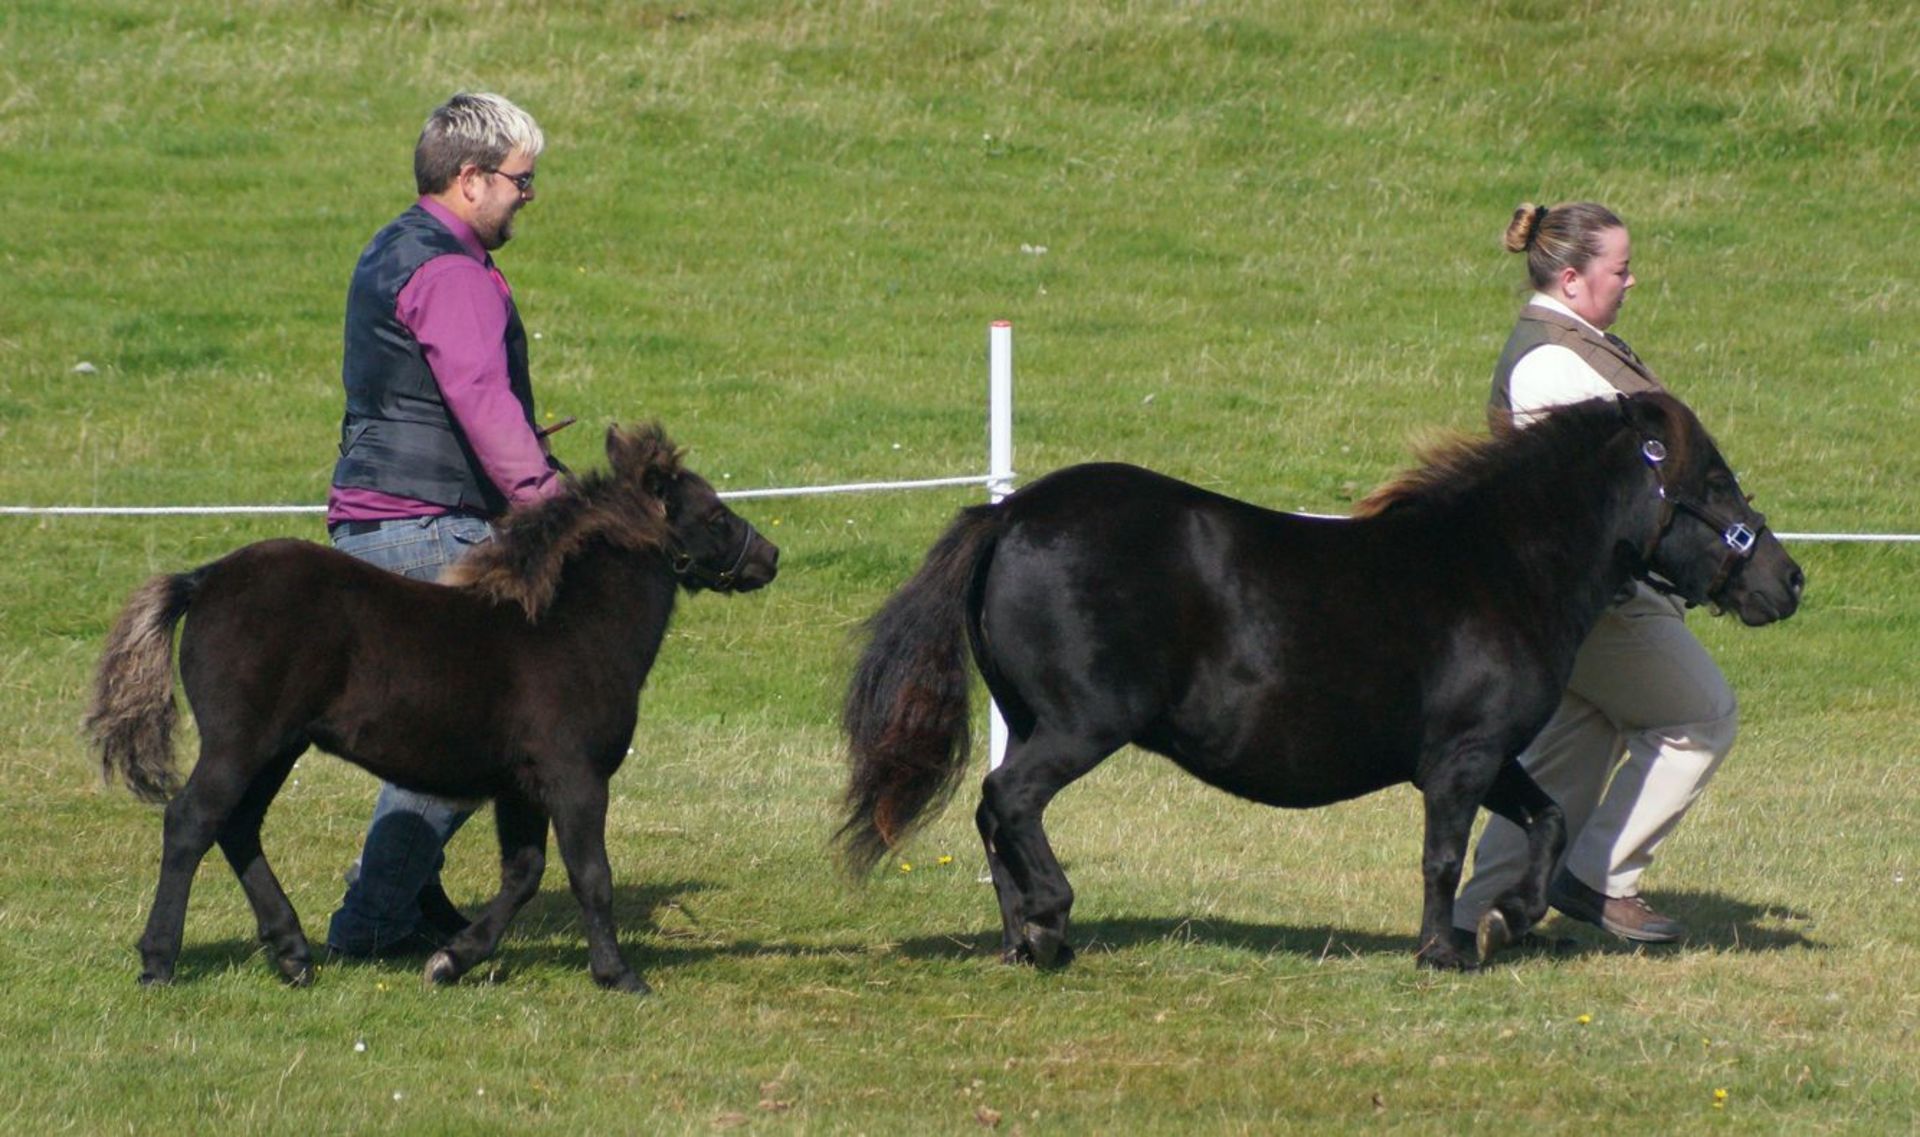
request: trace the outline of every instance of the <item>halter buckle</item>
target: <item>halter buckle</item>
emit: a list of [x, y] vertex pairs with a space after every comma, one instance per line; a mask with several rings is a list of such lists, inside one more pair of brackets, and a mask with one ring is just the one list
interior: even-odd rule
[[1641, 452], [1650, 465], [1657, 465], [1665, 460], [1667, 456], [1667, 451], [1663, 443], [1656, 439], [1649, 438], [1643, 441]]

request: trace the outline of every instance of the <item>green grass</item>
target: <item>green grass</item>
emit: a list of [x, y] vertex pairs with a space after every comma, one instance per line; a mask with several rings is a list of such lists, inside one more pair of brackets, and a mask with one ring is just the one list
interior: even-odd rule
[[[1640, 279], [1619, 328], [1706, 420], [1780, 530], [1918, 531], [1915, 354], [1920, 298], [1910, 247], [1920, 19], [1898, 6], [1835, 3], [981, 4], [23, 2], [0, 12], [0, 504], [315, 503], [323, 498], [338, 419], [339, 322], [348, 268], [366, 238], [408, 200], [410, 147], [426, 110], [462, 85], [502, 90], [537, 114], [550, 139], [537, 197], [502, 258], [529, 324], [543, 409], [583, 418], [557, 445], [576, 467], [597, 462], [598, 422], [660, 417], [712, 478], [735, 489], [982, 471], [986, 323], [1015, 320], [1022, 476], [1089, 458], [1125, 458], [1271, 505], [1334, 512], [1399, 468], [1425, 431], [1479, 428], [1487, 374], [1519, 298], [1520, 267], [1496, 238], [1518, 200], [1599, 197], [1629, 219]], [[854, 627], [914, 566], [965, 490], [743, 504], [784, 550], [782, 579], [765, 594], [685, 605], [651, 684], [609, 822], [625, 945], [660, 994], [642, 1005], [594, 991], [559, 867], [506, 941], [495, 978], [428, 993], [410, 964], [326, 968], [312, 991], [284, 991], [252, 947], [245, 903], [218, 859], [201, 874], [176, 987], [139, 991], [133, 951], [156, 873], [158, 813], [98, 785], [75, 729], [104, 627], [136, 583], [271, 535], [321, 536], [316, 518], [0, 519], [0, 987], [0, 1119], [24, 1131], [825, 1131], [1272, 1132], [1513, 1126], [1550, 1131], [1912, 1132], [1916, 1025], [1916, 550], [1852, 545], [1799, 547], [1813, 590], [1793, 622], [1759, 632], [1695, 620], [1743, 699], [1741, 742], [1648, 881], [1695, 932], [1679, 950], [1631, 952], [1563, 923], [1579, 949], [1458, 978], [1416, 972], [1418, 801], [1408, 789], [1292, 815], [1231, 801], [1143, 754], [1121, 756], [1058, 800], [1049, 825], [1078, 891], [1075, 968], [1053, 976], [1002, 968], [967, 795], [865, 890], [837, 880], [826, 852], [841, 771], [833, 719]], [[268, 821], [268, 851], [310, 929], [323, 927], [372, 799], [370, 778], [313, 754]], [[454, 845], [451, 886], [464, 903], [490, 891], [486, 819]]]

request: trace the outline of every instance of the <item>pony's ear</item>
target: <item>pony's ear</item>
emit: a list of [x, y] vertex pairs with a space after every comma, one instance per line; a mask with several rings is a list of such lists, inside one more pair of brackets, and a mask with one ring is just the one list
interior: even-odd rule
[[1645, 438], [1653, 438], [1665, 441], [1670, 433], [1671, 410], [1669, 406], [1671, 399], [1654, 391], [1626, 396], [1620, 400], [1621, 409], [1628, 423]]

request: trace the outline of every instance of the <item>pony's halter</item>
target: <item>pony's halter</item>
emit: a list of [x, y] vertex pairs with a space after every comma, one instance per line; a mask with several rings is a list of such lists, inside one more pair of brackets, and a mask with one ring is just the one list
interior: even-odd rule
[[[1752, 556], [1757, 546], [1759, 535], [1768, 529], [1764, 515], [1756, 513], [1757, 528], [1727, 514], [1690, 495], [1672, 489], [1661, 474], [1661, 463], [1668, 457], [1664, 444], [1657, 439], [1644, 439], [1639, 452], [1655, 474], [1658, 495], [1662, 501], [1661, 520], [1648, 553], [1665, 537], [1679, 512], [1687, 513], [1719, 532], [1726, 551], [1704, 594], [1710, 601], [1725, 585], [1734, 572]], [[1646, 582], [1658, 591], [1670, 595], [1682, 595], [1671, 583], [1652, 576]]]
[[667, 548], [670, 567], [675, 576], [717, 592], [731, 591], [737, 583], [739, 574], [747, 559], [754, 534], [753, 526], [743, 522], [740, 547], [730, 567], [717, 573], [699, 562], [676, 542], [670, 542]]

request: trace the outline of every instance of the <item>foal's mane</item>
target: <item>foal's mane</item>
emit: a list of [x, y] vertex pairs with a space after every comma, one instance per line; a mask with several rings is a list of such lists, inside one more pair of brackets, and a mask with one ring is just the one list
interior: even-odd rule
[[[1604, 440], [1627, 424], [1613, 399], [1594, 399], [1555, 411], [1525, 429], [1502, 429], [1490, 436], [1447, 435], [1418, 449], [1420, 464], [1374, 490], [1353, 508], [1355, 518], [1376, 517], [1392, 510], [1420, 507], [1445, 508], [1479, 496], [1496, 484], [1513, 499], [1529, 499], [1544, 494], [1556, 481], [1555, 472], [1575, 463], [1588, 464]], [[1528, 470], [1528, 477], [1511, 476], [1516, 469]]]
[[673, 446], [657, 423], [625, 431], [611, 427], [606, 440], [611, 469], [568, 478], [564, 493], [536, 504], [515, 509], [494, 524], [494, 539], [475, 548], [441, 574], [440, 584], [471, 590], [495, 602], [519, 604], [530, 621], [538, 619], [552, 601], [566, 561], [596, 540], [633, 551], [660, 547], [669, 539], [665, 505], [653, 487], [682, 473], [682, 452]]

